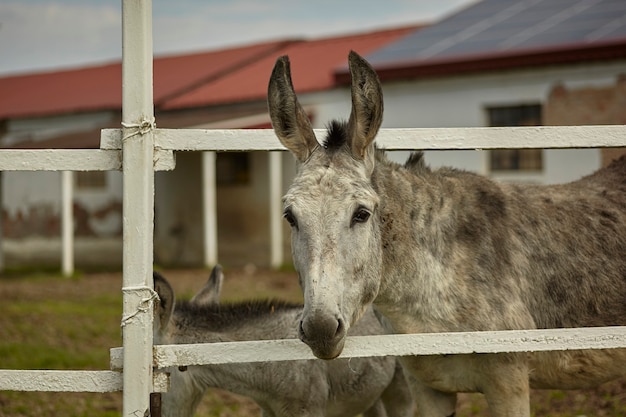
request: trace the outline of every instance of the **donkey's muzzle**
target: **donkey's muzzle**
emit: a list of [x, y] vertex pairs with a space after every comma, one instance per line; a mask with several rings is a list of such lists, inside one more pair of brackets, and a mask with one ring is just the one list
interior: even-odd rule
[[342, 319], [332, 316], [316, 316], [314, 317], [304, 317], [300, 324], [299, 333], [300, 339], [310, 347], [314, 355], [321, 359], [333, 359], [340, 355], [344, 346], [346, 334], [346, 327]]

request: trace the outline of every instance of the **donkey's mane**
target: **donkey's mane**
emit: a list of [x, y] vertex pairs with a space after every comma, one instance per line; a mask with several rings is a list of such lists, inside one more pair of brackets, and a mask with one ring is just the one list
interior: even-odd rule
[[323, 144], [324, 148], [331, 151], [340, 149], [342, 147], [348, 142], [347, 125], [347, 121], [336, 120], [332, 120], [329, 124], [327, 128], [327, 135]]
[[201, 305], [187, 301], [177, 301], [174, 312], [177, 315], [182, 318], [186, 317], [193, 318], [195, 324], [200, 324], [209, 330], [218, 331], [226, 328], [230, 328], [236, 325], [252, 319], [258, 319], [273, 315], [278, 312], [282, 312], [303, 309], [302, 304], [295, 303], [279, 300], [251, 300], [240, 302]]

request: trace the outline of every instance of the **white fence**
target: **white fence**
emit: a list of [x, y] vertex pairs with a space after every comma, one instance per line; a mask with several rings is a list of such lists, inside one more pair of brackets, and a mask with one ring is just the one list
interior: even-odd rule
[[[149, 393], [166, 390], [167, 376], [152, 370], [175, 365], [313, 359], [308, 347], [296, 340], [288, 340], [186, 345], [152, 346], [152, 311], [154, 296], [152, 285], [154, 189], [154, 170], [173, 168], [173, 152], [179, 150], [212, 151], [237, 150], [259, 150], [276, 151], [284, 149], [270, 130], [177, 130], [155, 129], [153, 121], [152, 86], [151, 3], [147, 0], [123, 0], [123, 129], [102, 131], [101, 150], [42, 150], [22, 151], [0, 150], [0, 170], [103, 170], [122, 169], [124, 180], [124, 216], [123, 317], [123, 348], [111, 349], [111, 370], [93, 371], [44, 371], [0, 370], [0, 390], [79, 392], [105, 392], [123, 390], [123, 416], [149, 415]], [[626, 348], [626, 327], [536, 330], [350, 337], [346, 343], [342, 357], [484, 353], [580, 349]], [[583, 126], [567, 127], [417, 129], [388, 129], [381, 131], [377, 142], [390, 150], [421, 149], [454, 149], [610, 147], [626, 146], [626, 126]]]

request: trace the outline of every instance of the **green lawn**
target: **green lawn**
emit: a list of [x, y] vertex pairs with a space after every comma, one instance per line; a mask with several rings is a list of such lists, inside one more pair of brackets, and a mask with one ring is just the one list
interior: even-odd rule
[[[106, 370], [109, 366], [109, 349], [121, 345], [120, 319], [122, 310], [121, 277], [120, 273], [100, 273], [69, 279], [52, 274], [47, 274], [0, 277], [0, 369], [85, 369]], [[0, 417], [108, 417], [121, 415], [121, 393], [100, 394], [68, 393], [29, 393], [0, 391]], [[567, 417], [626, 417], [626, 381], [617, 381], [593, 390], [567, 392], [559, 391], [533, 391], [531, 401], [534, 416]], [[223, 292], [225, 299], [232, 300], [256, 297], [276, 297], [296, 301], [302, 299], [294, 272], [271, 273], [263, 270], [252, 273], [241, 271], [227, 271]], [[250, 417], [259, 415], [259, 410], [251, 401], [217, 390], [211, 390], [205, 397], [197, 415], [204, 417]], [[206, 270], [163, 272], [178, 293], [187, 298], [193, 295], [204, 283], [209, 274]], [[461, 395], [457, 417], [487, 417], [485, 400], [479, 394]]]

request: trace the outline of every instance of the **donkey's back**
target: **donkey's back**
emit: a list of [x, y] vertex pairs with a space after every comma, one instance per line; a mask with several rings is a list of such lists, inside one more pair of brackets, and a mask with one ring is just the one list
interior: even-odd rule
[[[526, 280], [527, 287], [520, 296], [527, 301], [527, 311], [533, 320], [532, 327], [549, 328], [626, 325], [626, 156], [593, 174], [571, 183], [546, 187], [506, 187], [511, 209], [511, 226], [508, 259], [512, 260], [510, 270], [520, 272], [511, 276]], [[626, 375], [626, 349], [550, 352], [531, 354], [530, 367], [536, 370], [530, 374], [530, 385], [537, 388], [578, 388], [589, 387]]]
[[[555, 185], [502, 184], [472, 173], [447, 169], [430, 171], [415, 157], [406, 166], [422, 178], [458, 184], [460, 192], [451, 194], [457, 208], [456, 256], [474, 261], [468, 265], [451, 264], [450, 269], [456, 277], [456, 282], [471, 289], [476, 305], [481, 305], [476, 314], [467, 314], [453, 324], [459, 330], [484, 330], [580, 327], [626, 325], [626, 156], [593, 174], [571, 183]], [[585, 388], [626, 375], [626, 349], [554, 352], [539, 352], [529, 355], [530, 385], [536, 388]], [[464, 305], [468, 300], [459, 298], [456, 305]]]
[[528, 307], [537, 328], [626, 325], [626, 156], [606, 167], [582, 179], [568, 184], [548, 186], [502, 186], [505, 193], [504, 217], [508, 226], [506, 247], [500, 262], [507, 264], [511, 276], [525, 281], [530, 288], [522, 288], [521, 295], [528, 300]]

